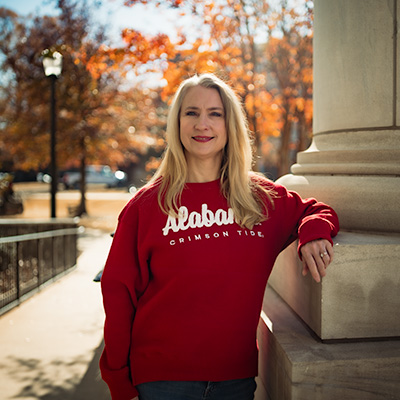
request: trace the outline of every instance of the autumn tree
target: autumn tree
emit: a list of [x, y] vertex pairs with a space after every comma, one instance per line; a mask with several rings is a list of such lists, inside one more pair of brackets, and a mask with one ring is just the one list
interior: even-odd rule
[[312, 24], [313, 18], [312, 3], [308, 1], [303, 4], [302, 14], [294, 8], [289, 8], [287, 0], [282, 0], [273, 18], [270, 22], [271, 30], [275, 35], [270, 37], [266, 47], [267, 68], [274, 80], [276, 87], [276, 103], [279, 108], [279, 118], [281, 122], [280, 135], [279, 162], [279, 176], [288, 172], [291, 164], [295, 161], [294, 157], [297, 152], [305, 150], [309, 146], [312, 129], [312, 58], [313, 54], [312, 45]]
[[[0, 39], [2, 58], [1, 68], [3, 78], [1, 88], [0, 104], [2, 120], [1, 125], [1, 141], [2, 163], [8, 158], [23, 168], [28, 168], [32, 166], [30, 160], [37, 160], [33, 163], [39, 165], [41, 157], [43, 145], [47, 141], [43, 133], [47, 127], [45, 121], [49, 119], [44, 117], [44, 112], [48, 109], [40, 100], [44, 91], [42, 67], [32, 68], [38, 56], [36, 51], [32, 47], [27, 32], [28, 28], [21, 22], [16, 14], [1, 7], [0, 12], [1, 22]], [[35, 64], [40, 64], [38, 59]]]
[[[86, 9], [82, 9], [72, 0], [57, 1], [60, 16], [38, 18], [31, 24], [2, 9], [0, 48], [5, 57], [0, 68], [10, 76], [8, 85], [2, 85], [0, 99], [4, 113], [2, 142], [19, 165], [36, 167], [48, 164], [47, 108], [49, 91], [43, 75], [39, 54], [43, 48], [53, 47], [64, 54], [64, 72], [57, 86], [59, 94], [59, 134], [60, 164], [69, 165], [79, 164], [83, 168], [86, 163], [107, 160], [115, 164], [136, 163], [155, 146], [154, 157], [158, 155], [163, 146], [162, 132], [165, 126], [165, 105], [183, 79], [196, 73], [213, 72], [228, 80], [242, 98], [253, 135], [258, 162], [254, 168], [262, 170], [266, 161], [266, 148], [271, 136], [279, 140], [279, 175], [287, 172], [292, 160], [287, 155], [305, 147], [311, 129], [312, 109], [312, 47], [312, 2], [298, 0], [296, 8], [286, 0], [273, 5], [261, 0], [182, 0], [178, 1], [126, 0], [128, 7], [140, 3], [171, 7], [196, 18], [199, 30], [188, 38], [183, 30], [178, 33], [178, 39], [173, 41], [165, 34], [145, 35], [128, 27], [121, 34], [126, 46], [115, 48], [110, 47], [102, 29], [94, 33], [90, 28], [90, 17]], [[164, 86], [158, 88], [138, 87], [121, 91], [118, 83], [128, 71], [137, 75], [162, 74]], [[148, 167], [154, 167], [158, 164], [153, 157]], [[82, 188], [82, 211], [84, 211], [84, 184]]]
[[[120, 164], [128, 163], [134, 168], [128, 168], [129, 174], [129, 181], [137, 185], [142, 185], [147, 181], [152, 170], [158, 167], [158, 163], [154, 160], [159, 158], [165, 147], [163, 133], [166, 127], [167, 111], [167, 106], [161, 99], [161, 87], [150, 88], [139, 85], [118, 92], [107, 110], [107, 114], [104, 118], [103, 131], [121, 132], [118, 137], [106, 136], [99, 146], [104, 146], [104, 152], [109, 148], [120, 149], [116, 154], [120, 157], [116, 161]], [[147, 159], [152, 162], [146, 164]]]
[[278, 163], [279, 175], [287, 173], [291, 162], [288, 154], [303, 148], [310, 134], [312, 109], [311, 91], [312, 77], [311, 71], [312, 59], [312, 1], [287, 1], [270, 3], [263, 0], [217, 0], [204, 2], [199, 0], [125, 0], [126, 6], [134, 6], [139, 3], [173, 7], [184, 13], [193, 15], [199, 23], [197, 39], [189, 41], [182, 31], [176, 44], [165, 35], [147, 36], [128, 28], [122, 33], [127, 46], [123, 49], [108, 49], [108, 53], [102, 55], [108, 57], [112, 54], [122, 63], [130, 64], [136, 68], [146, 66], [148, 70], [161, 72], [167, 85], [163, 89], [162, 94], [166, 100], [174, 93], [179, 83], [186, 77], [196, 73], [213, 72], [228, 80], [235, 88], [241, 97], [247, 113], [259, 162], [255, 167], [262, 169], [263, 145], [270, 135], [280, 138], [280, 147]]
[[[63, 72], [57, 83], [58, 128], [57, 135], [57, 150], [59, 165], [65, 168], [75, 166], [80, 168], [82, 180], [80, 187], [81, 197], [78, 214], [86, 213], [84, 170], [87, 163], [107, 163], [113, 166], [126, 164], [135, 159], [134, 152], [129, 153], [127, 149], [140, 149], [146, 147], [131, 138], [128, 131], [129, 125], [124, 131], [116, 121], [124, 120], [115, 111], [127, 111], [129, 99], [121, 99], [120, 91], [121, 75], [117, 70], [108, 69], [95, 76], [89, 72], [89, 61], [107, 41], [104, 28], [92, 29], [89, 9], [71, 0], [58, 0], [59, 16], [47, 16], [24, 19], [4, 8], [0, 9], [0, 50], [2, 54], [0, 68], [6, 78], [1, 82], [0, 93], [0, 105], [2, 112], [0, 146], [3, 161], [7, 155], [19, 169], [37, 168], [46, 168], [49, 162], [49, 119], [48, 114], [50, 90], [49, 83], [44, 77], [41, 61], [41, 54], [44, 49], [56, 50], [63, 54]], [[116, 99], [120, 99], [119, 105]]]
[[[96, 100], [97, 82], [93, 82], [91, 76], [80, 67], [80, 55], [90, 48], [90, 43], [84, 43], [87, 32], [87, 16], [85, 12], [77, 18], [75, 5], [61, 0], [58, 4], [61, 10], [60, 17], [35, 17], [32, 23], [2, 9], [2, 27], [1, 48], [4, 58], [1, 69], [10, 75], [6, 88], [8, 92], [4, 98], [5, 110], [5, 120], [2, 138], [3, 146], [7, 149], [15, 164], [21, 169], [47, 167], [49, 160], [48, 129], [49, 82], [43, 78], [43, 69], [41, 63], [41, 54], [44, 49], [61, 52], [64, 58], [63, 75], [57, 84], [58, 116], [57, 154], [60, 165], [79, 161], [84, 164], [86, 157], [86, 143], [94, 136], [96, 126], [87, 122], [91, 111], [99, 104]], [[82, 184], [81, 213], [85, 213], [85, 188]]]

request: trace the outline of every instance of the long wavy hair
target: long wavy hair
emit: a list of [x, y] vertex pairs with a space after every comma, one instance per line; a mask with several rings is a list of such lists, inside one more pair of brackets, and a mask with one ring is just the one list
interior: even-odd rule
[[158, 203], [163, 212], [169, 215], [178, 216], [178, 212], [181, 195], [186, 183], [188, 169], [183, 146], [180, 139], [180, 114], [183, 101], [189, 89], [195, 86], [216, 89], [221, 97], [225, 113], [225, 122], [227, 134], [227, 143], [223, 151], [220, 173], [220, 184], [222, 193], [226, 198], [234, 213], [236, 222], [240, 225], [252, 229], [254, 225], [266, 219], [268, 215], [268, 208], [266, 201], [273, 206], [273, 192], [260, 184], [253, 178], [255, 174], [251, 172], [253, 161], [250, 137], [246, 116], [238, 96], [230, 86], [213, 74], [203, 74], [194, 76], [182, 82], [175, 95], [169, 111], [166, 131], [167, 147], [161, 164], [148, 184], [159, 182]]

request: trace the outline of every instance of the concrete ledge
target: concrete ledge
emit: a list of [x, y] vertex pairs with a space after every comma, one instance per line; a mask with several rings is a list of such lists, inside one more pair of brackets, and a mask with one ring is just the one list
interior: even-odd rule
[[259, 325], [258, 338], [260, 349], [258, 387], [256, 394], [256, 400], [317, 400], [321, 399], [328, 400], [346, 399], [359, 400], [385, 400], [398, 399], [400, 391], [400, 340], [341, 343], [321, 343], [275, 292], [268, 286], [265, 294], [262, 318]]
[[301, 263], [297, 255], [295, 242], [279, 255], [269, 280], [270, 285], [322, 340], [391, 337], [400, 337], [400, 320], [397, 316], [400, 308], [400, 276], [399, 271], [400, 237], [357, 233], [341, 232], [335, 239], [335, 258], [327, 271], [327, 275], [320, 284], [315, 283], [309, 275], [305, 278], [301, 276]]

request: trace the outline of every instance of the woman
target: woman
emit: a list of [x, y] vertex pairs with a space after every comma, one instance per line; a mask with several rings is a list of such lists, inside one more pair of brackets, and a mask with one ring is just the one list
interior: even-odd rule
[[159, 169], [150, 183], [140, 190], [122, 211], [102, 279], [102, 289], [106, 314], [105, 331], [105, 347], [100, 364], [103, 378], [109, 386], [113, 399], [167, 400], [210, 399], [253, 400], [257, 370], [256, 332], [265, 287], [277, 255], [295, 239], [299, 239], [299, 254], [303, 261], [303, 275], [309, 271], [318, 283], [333, 258], [332, 237], [338, 232], [338, 218], [331, 208], [313, 199], [302, 200], [299, 195], [251, 172], [252, 157], [247, 124], [240, 102], [232, 89], [214, 75], [207, 74], [189, 78], [182, 83], [171, 106], [167, 127], [168, 148]]

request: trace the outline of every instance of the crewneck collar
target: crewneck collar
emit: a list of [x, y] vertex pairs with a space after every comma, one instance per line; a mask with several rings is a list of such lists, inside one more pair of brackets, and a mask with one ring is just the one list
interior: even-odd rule
[[216, 188], [219, 188], [220, 184], [220, 178], [217, 179], [212, 181], [204, 182], [189, 182], [185, 183], [185, 188], [193, 190], [208, 190]]

